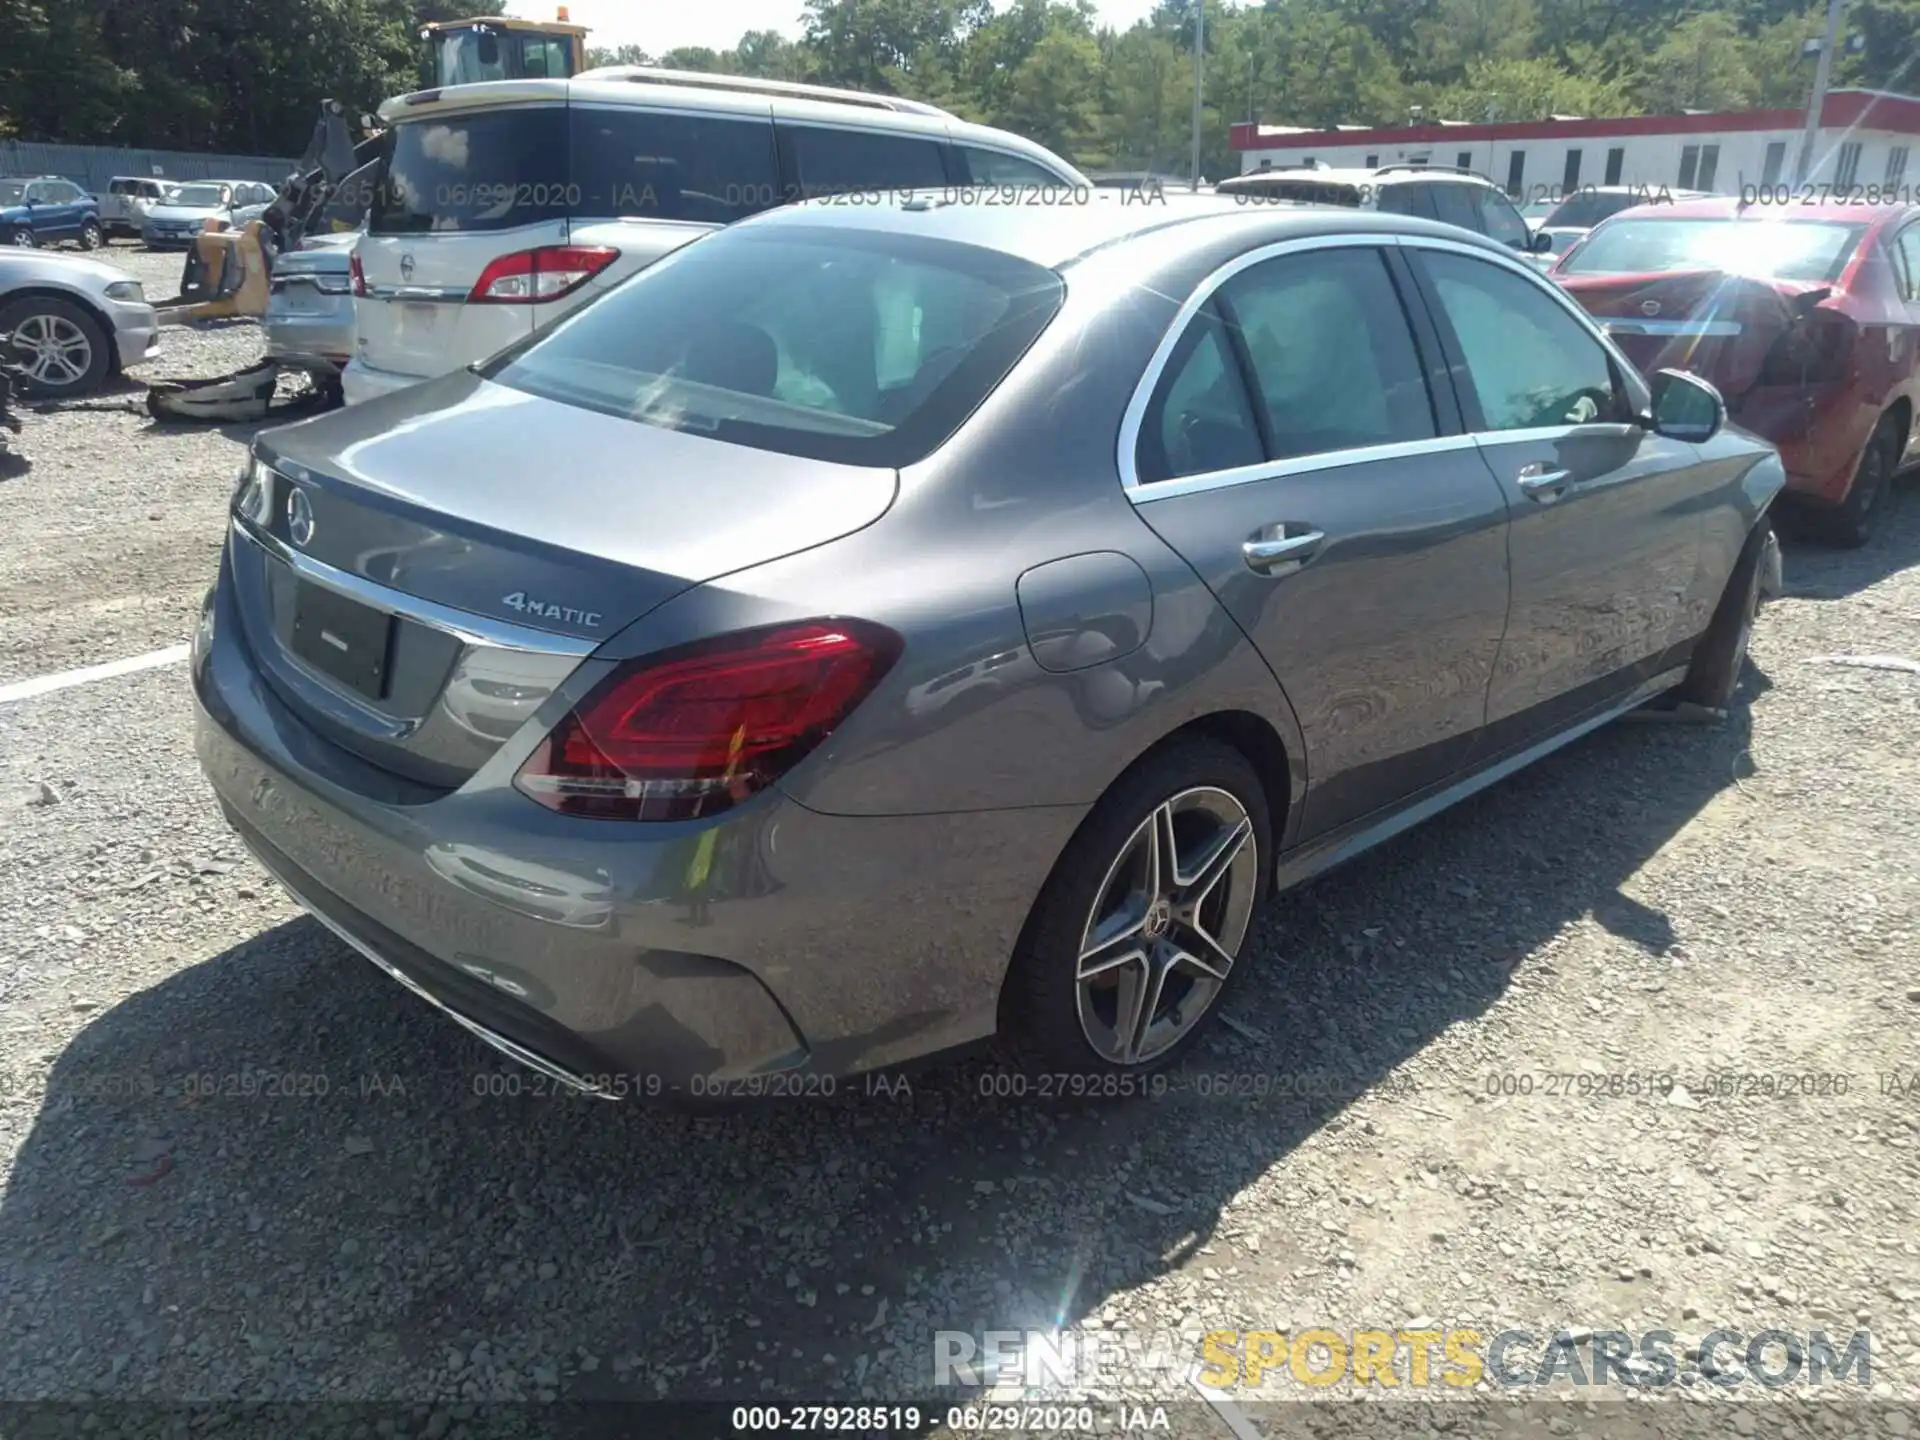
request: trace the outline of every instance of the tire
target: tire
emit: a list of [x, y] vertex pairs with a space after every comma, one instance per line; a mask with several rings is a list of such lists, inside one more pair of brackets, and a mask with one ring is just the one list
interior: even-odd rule
[[1844, 548], [1859, 548], [1871, 540], [1877, 514], [1890, 489], [1893, 475], [1903, 448], [1903, 439], [1891, 415], [1883, 416], [1864, 448], [1845, 499], [1836, 507], [1810, 511], [1806, 517], [1806, 527], [1813, 538]]
[[106, 237], [99, 221], [89, 220], [83, 225], [78, 238], [79, 247], [84, 251], [91, 251], [101, 248], [106, 242]]
[[1761, 602], [1764, 584], [1777, 544], [1770, 521], [1763, 515], [1750, 532], [1707, 629], [1694, 652], [1687, 675], [1671, 695], [1677, 702], [1720, 711], [1727, 709], [1738, 686], [1746, 660], [1753, 626]]
[[[1000, 1024], [1017, 1063], [1043, 1073], [1141, 1077], [1168, 1066], [1210, 1027], [1247, 964], [1240, 956], [1266, 891], [1272, 862], [1270, 809], [1258, 775], [1241, 752], [1208, 736], [1177, 739], [1149, 755], [1120, 778], [1089, 814], [1054, 868], [1023, 930], [1001, 999]], [[1149, 886], [1149, 867], [1163, 850], [1169, 823], [1180, 862]]]
[[30, 249], [37, 248], [37, 239], [31, 228], [26, 226], [19, 226], [12, 229], [5, 237], [5, 243], [11, 247]]
[[24, 387], [30, 395], [61, 400], [97, 391], [113, 367], [112, 336], [93, 314], [74, 302], [50, 296], [30, 296], [0, 307], [0, 333], [13, 335], [17, 364], [24, 375]]

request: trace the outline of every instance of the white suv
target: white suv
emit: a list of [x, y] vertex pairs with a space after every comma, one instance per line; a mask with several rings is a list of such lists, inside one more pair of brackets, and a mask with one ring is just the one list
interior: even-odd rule
[[794, 200], [833, 195], [855, 204], [874, 192], [910, 189], [976, 190], [1004, 203], [1091, 194], [1088, 180], [1053, 152], [1010, 133], [973, 124], [916, 101], [794, 84], [637, 67], [609, 67], [567, 79], [490, 82], [425, 91], [389, 100], [379, 113], [395, 130], [390, 162], [352, 261], [357, 348], [342, 377], [346, 400], [355, 403], [460, 369], [499, 351], [692, 239], [764, 209]]
[[1482, 234], [1526, 256], [1548, 250], [1548, 242], [1539, 239], [1503, 190], [1485, 177], [1469, 170], [1410, 163], [1370, 169], [1301, 168], [1257, 170], [1219, 182], [1214, 191], [1243, 203], [1302, 203], [1370, 209], [1440, 221]]

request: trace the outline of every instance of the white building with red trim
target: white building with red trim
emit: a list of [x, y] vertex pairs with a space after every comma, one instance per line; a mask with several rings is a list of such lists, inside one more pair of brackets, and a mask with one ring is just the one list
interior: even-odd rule
[[[1317, 129], [1243, 123], [1232, 125], [1230, 143], [1241, 154], [1243, 172], [1321, 164], [1340, 169], [1414, 163], [1470, 169], [1495, 180], [1518, 200], [1554, 199], [1582, 186], [1617, 185], [1695, 189], [1737, 196], [1745, 186], [1792, 185], [1806, 114], [1805, 108], [1609, 118], [1563, 117], [1541, 121], [1477, 123], [1438, 121], [1393, 128], [1345, 126]], [[1885, 91], [1830, 90], [1823, 105], [1811, 183], [1832, 187], [1895, 187], [1898, 198], [1920, 200], [1920, 163], [1910, 163], [1910, 150], [1920, 143], [1920, 99]]]

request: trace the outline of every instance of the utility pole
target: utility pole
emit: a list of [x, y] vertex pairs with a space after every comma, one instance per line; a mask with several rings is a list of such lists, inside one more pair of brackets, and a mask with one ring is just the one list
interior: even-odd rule
[[[1200, 76], [1200, 66], [1206, 50], [1206, 0], [1194, 0], [1194, 173], [1191, 180], [1195, 195], [1200, 191]], [[1834, 4], [1841, 4], [1842, 0], [1834, 0]]]
[[1817, 60], [1813, 94], [1807, 113], [1796, 170], [1796, 186], [1808, 183], [1816, 163], [1815, 153], [1823, 108], [1829, 85], [1833, 53], [1837, 46], [1846, 0], [1829, 0], [1825, 34]]

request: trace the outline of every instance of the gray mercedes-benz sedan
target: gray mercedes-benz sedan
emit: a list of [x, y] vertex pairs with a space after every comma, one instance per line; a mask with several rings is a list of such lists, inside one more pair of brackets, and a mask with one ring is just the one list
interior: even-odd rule
[[391, 975], [515, 1058], [596, 1094], [795, 1094], [1006, 1032], [1017, 1055], [1116, 1094], [1196, 1041], [1248, 966], [1261, 898], [1351, 856], [1633, 707], [1664, 696], [1719, 707], [1733, 695], [1772, 547], [1766, 512], [1784, 477], [1770, 447], [1731, 428], [1711, 386], [1670, 372], [1645, 381], [1575, 304], [1499, 245], [1404, 216], [1194, 200], [1152, 205], [1102, 191], [1084, 205], [817, 202], [772, 212], [689, 245], [543, 333], [468, 371], [257, 438], [193, 650], [200, 760], [234, 829], [309, 911]]

